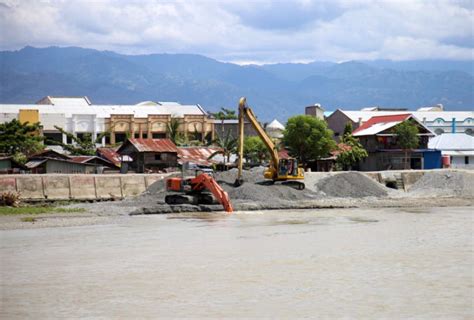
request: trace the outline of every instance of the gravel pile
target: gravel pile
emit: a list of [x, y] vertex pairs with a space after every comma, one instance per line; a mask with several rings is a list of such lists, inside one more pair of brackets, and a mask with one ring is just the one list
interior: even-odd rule
[[242, 175], [244, 182], [240, 187], [233, 187], [233, 184], [237, 176], [237, 169], [233, 169], [225, 172], [220, 172], [215, 175], [216, 180], [224, 189], [228, 194], [230, 198], [233, 202], [246, 201], [255, 201], [265, 206], [265, 204], [273, 206], [280, 203], [284, 204], [289, 201], [293, 201], [313, 199], [317, 196], [314, 193], [308, 190], [297, 190], [291, 187], [283, 185], [279, 183], [271, 184], [263, 178], [264, 167], [257, 167], [250, 170], [244, 170]]
[[323, 179], [316, 183], [315, 188], [320, 194], [330, 197], [349, 197], [353, 198], [374, 197], [384, 197], [388, 194], [386, 187], [363, 174], [358, 172], [345, 172], [343, 173], [336, 174]]
[[453, 196], [470, 198], [474, 197], [474, 173], [469, 172], [451, 171], [447, 172], [439, 171], [434, 171], [430, 172], [426, 172], [409, 190], [410, 195], [423, 196], [428, 196], [432, 197], [437, 196]]

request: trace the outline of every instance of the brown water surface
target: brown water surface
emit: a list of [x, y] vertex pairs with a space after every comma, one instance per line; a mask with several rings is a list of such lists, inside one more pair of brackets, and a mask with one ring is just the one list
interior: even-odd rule
[[141, 216], [106, 225], [0, 231], [1, 318], [118, 318], [233, 317], [302, 318], [422, 318], [426, 319], [469, 318], [473, 316], [473, 216], [471, 208], [428, 208], [421, 209], [349, 209], [255, 212], [243, 213], [227, 216], [216, 214]]

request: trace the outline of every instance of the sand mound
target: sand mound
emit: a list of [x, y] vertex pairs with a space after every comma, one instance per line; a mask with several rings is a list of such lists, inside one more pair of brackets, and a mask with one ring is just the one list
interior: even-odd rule
[[358, 172], [343, 172], [320, 180], [315, 186], [318, 192], [330, 197], [347, 197], [358, 198], [374, 196], [375, 197], [383, 197], [387, 195], [386, 187], [382, 185], [363, 174]]
[[410, 194], [422, 196], [453, 196], [466, 197], [470, 198], [474, 197], [474, 173], [463, 171], [451, 171], [447, 172], [439, 171], [435, 171], [431, 172], [426, 172], [409, 190]]

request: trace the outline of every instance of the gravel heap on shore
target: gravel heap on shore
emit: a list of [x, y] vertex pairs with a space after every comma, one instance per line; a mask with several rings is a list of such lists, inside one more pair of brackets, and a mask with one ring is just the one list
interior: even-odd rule
[[388, 193], [386, 187], [363, 174], [358, 172], [344, 172], [327, 177], [316, 183], [315, 187], [318, 192], [319, 193], [328, 197], [348, 197], [352, 198], [375, 197], [385, 197]]
[[228, 194], [231, 200], [239, 202], [252, 201], [258, 202], [263, 205], [273, 205], [290, 201], [307, 200], [314, 199], [318, 196], [313, 192], [309, 190], [297, 190], [291, 187], [283, 185], [280, 183], [271, 184], [263, 178], [264, 167], [256, 167], [249, 170], [244, 170], [242, 176], [244, 183], [238, 187], [233, 186], [238, 172], [236, 168], [228, 171], [216, 173], [215, 177], [217, 181], [224, 189]]
[[421, 195], [434, 197], [435, 196], [453, 196], [470, 198], [474, 197], [474, 173], [463, 171], [451, 171], [447, 172], [439, 171], [434, 171], [430, 172], [426, 172], [417, 182], [413, 184], [409, 190], [409, 194], [417, 196]]

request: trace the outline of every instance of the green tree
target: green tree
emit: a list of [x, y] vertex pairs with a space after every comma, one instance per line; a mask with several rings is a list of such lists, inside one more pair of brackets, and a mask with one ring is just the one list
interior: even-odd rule
[[263, 160], [269, 156], [269, 152], [268, 149], [260, 137], [256, 136], [251, 136], [249, 137], [245, 137], [244, 142], [244, 151], [243, 157], [249, 162], [256, 163], [257, 162], [261, 164]]
[[226, 136], [223, 138], [219, 137], [213, 141], [213, 144], [220, 149], [216, 151], [210, 155], [208, 159], [212, 159], [214, 157], [219, 154], [223, 155], [224, 159], [227, 163], [230, 161], [230, 157], [232, 153], [236, 153], [237, 151], [238, 142], [237, 139], [230, 136], [230, 132], [228, 132]]
[[419, 145], [419, 135], [418, 137], [419, 132], [418, 128], [416, 124], [409, 121], [403, 121], [394, 127], [393, 132], [396, 136], [398, 145], [404, 150], [405, 156], [405, 169], [409, 169], [408, 158], [408, 153], [413, 149], [417, 148]]
[[[353, 166], [363, 159], [369, 156], [367, 152], [360, 143], [359, 140], [352, 135], [352, 127], [349, 122], [351, 131], [347, 130], [341, 140], [341, 145], [337, 145], [340, 152], [336, 160], [337, 165], [344, 170], [351, 170]], [[347, 124], [345, 128], [348, 128]]]
[[167, 134], [170, 140], [171, 140], [177, 145], [182, 145], [185, 141], [186, 140], [184, 136], [179, 130], [180, 125], [180, 121], [179, 118], [173, 117], [172, 117], [170, 121], [167, 125]]
[[44, 149], [43, 142], [44, 138], [38, 135], [41, 128], [39, 123], [29, 124], [28, 122], [22, 123], [16, 119], [13, 119], [12, 121], [0, 124], [0, 153], [2, 153], [14, 156], [17, 161], [25, 162], [26, 158]]
[[291, 156], [298, 158], [303, 165], [306, 165], [307, 161], [319, 159], [328, 155], [330, 151], [335, 148], [335, 143], [332, 138], [333, 132], [327, 128], [327, 125], [325, 121], [306, 115], [300, 115], [289, 118], [283, 134], [284, 135], [282, 140], [284, 145], [288, 150]]
[[213, 114], [215, 118], [216, 119], [221, 120], [238, 119], [238, 116], [236, 115], [236, 111], [230, 109], [224, 108], [220, 108], [222, 109], [218, 112]]
[[343, 137], [349, 134], [350, 135], [352, 135], [353, 129], [352, 124], [351, 122], [347, 122], [344, 128]]
[[67, 132], [61, 127], [55, 126], [55, 128], [63, 134], [66, 135], [69, 140], [73, 141], [73, 144], [66, 144], [62, 142], [54, 140], [48, 140], [49, 144], [60, 145], [65, 150], [69, 152], [72, 155], [95, 155], [96, 151], [96, 144], [100, 143], [103, 137], [109, 134], [109, 132], [105, 132], [98, 135], [96, 139], [92, 139], [92, 135], [89, 133], [84, 133], [82, 138], [78, 137], [71, 133]]

